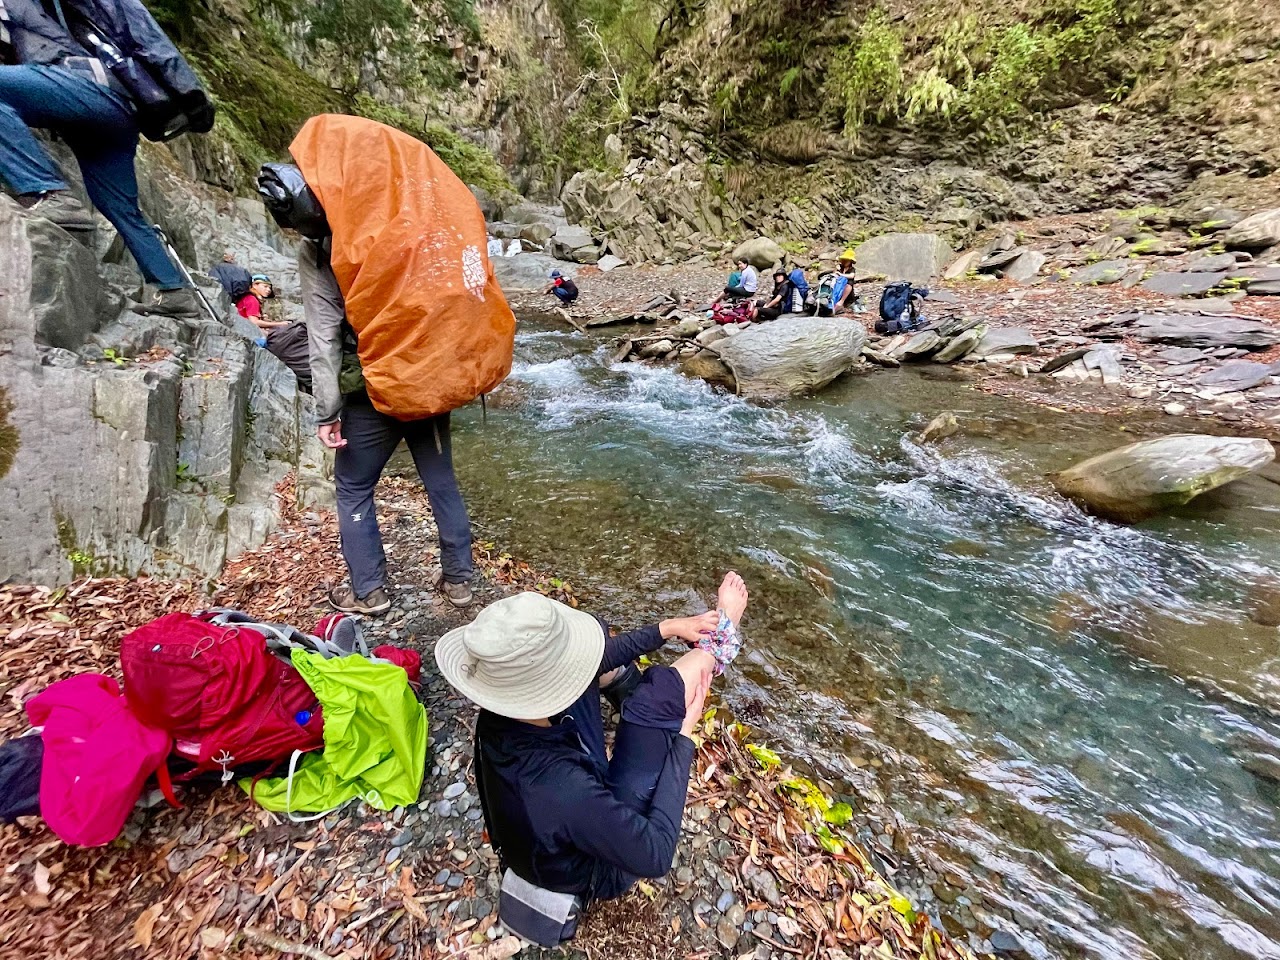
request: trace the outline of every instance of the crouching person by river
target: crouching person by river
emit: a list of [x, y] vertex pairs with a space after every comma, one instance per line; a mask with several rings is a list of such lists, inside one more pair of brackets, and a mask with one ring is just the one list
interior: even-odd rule
[[[730, 572], [720, 587], [717, 611], [663, 622], [611, 638], [603, 621], [537, 594], [525, 593], [493, 603], [470, 624], [440, 638], [435, 657], [446, 680], [481, 707], [474, 740], [476, 781], [489, 834], [503, 871], [499, 913], [506, 927], [526, 938], [550, 947], [574, 936], [580, 912], [590, 901], [621, 896], [641, 877], [659, 878], [672, 868], [695, 748], [691, 735], [701, 717], [709, 684], [738, 651], [737, 627], [749, 595], [739, 575]], [[670, 666], [653, 666], [639, 675], [633, 661], [675, 638], [694, 648]], [[606, 754], [600, 693], [622, 701], [612, 760]]]

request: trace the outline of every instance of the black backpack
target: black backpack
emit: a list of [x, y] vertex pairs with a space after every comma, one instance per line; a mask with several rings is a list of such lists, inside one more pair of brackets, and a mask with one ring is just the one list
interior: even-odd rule
[[876, 333], [893, 334], [915, 330], [924, 324], [924, 318], [919, 315], [916, 298], [922, 299], [928, 295], [927, 288], [914, 288], [909, 281], [897, 281], [886, 285], [881, 297], [879, 307], [880, 318], [875, 325]]
[[54, 0], [55, 10], [64, 26], [86, 50], [98, 57], [128, 94], [135, 107], [139, 131], [151, 141], [168, 141], [186, 132], [205, 133], [213, 127], [215, 108], [195, 73], [140, 0], [64, 0]]
[[238, 303], [242, 299], [251, 292], [252, 280], [250, 275], [245, 270], [244, 277], [238, 276], [231, 279], [230, 283], [227, 289], [233, 305]]
[[299, 168], [295, 164], [275, 163], [265, 163], [260, 169], [257, 179], [257, 189], [268, 211], [279, 226], [284, 229], [292, 229], [311, 240], [322, 241], [331, 235], [325, 212], [317, 197], [307, 184]]

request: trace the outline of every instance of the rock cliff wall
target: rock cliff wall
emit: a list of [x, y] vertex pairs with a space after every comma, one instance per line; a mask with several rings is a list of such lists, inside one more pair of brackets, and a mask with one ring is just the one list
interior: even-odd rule
[[[77, 238], [0, 196], [0, 380], [0, 579], [60, 584], [78, 575], [155, 573], [215, 576], [226, 560], [262, 542], [279, 517], [281, 481], [292, 475], [303, 504], [325, 502], [331, 497], [330, 467], [313, 434], [310, 404], [286, 366], [235, 328], [223, 296], [221, 318], [186, 322], [137, 313], [139, 276], [109, 225], [101, 219], [94, 236]], [[190, 181], [177, 158], [162, 148], [150, 148], [142, 165], [144, 209], [171, 233], [187, 265], [205, 268], [229, 245], [247, 266], [272, 273], [285, 293], [296, 292], [296, 276], [282, 238], [258, 211]], [[203, 289], [216, 304], [219, 291], [211, 283]]]

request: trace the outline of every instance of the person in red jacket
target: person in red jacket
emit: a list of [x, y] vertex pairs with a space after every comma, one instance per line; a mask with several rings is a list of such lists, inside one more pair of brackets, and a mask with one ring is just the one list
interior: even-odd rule
[[269, 277], [259, 274], [255, 274], [248, 292], [236, 302], [236, 309], [240, 316], [252, 323], [265, 333], [290, 325], [286, 322], [268, 321], [263, 314], [263, 302], [274, 294]]

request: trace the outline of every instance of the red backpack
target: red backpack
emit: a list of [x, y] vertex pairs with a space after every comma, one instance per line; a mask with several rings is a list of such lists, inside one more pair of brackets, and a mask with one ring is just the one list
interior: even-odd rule
[[122, 638], [120, 657], [129, 709], [143, 723], [167, 731], [174, 739], [174, 752], [197, 766], [177, 779], [186, 779], [203, 772], [222, 769], [224, 782], [233, 778], [233, 769], [252, 762], [285, 760], [295, 751], [309, 751], [323, 747], [321, 705], [296, 669], [269, 653], [262, 633], [235, 625], [211, 624], [215, 614], [172, 613], [144, 625]]

